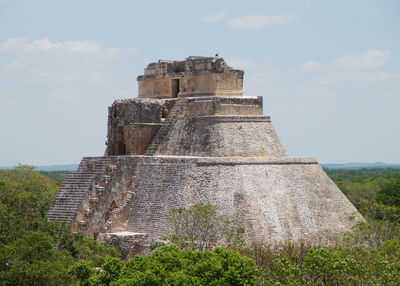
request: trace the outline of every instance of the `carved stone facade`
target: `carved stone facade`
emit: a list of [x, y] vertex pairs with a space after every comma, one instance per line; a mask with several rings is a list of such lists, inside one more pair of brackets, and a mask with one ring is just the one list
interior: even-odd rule
[[161, 61], [149, 64], [145, 71], [144, 75], [138, 77], [139, 94], [138, 98], [169, 98], [199, 96], [238, 96], [242, 95], [243, 78], [243, 71], [239, 70], [235, 70], [228, 66], [222, 58], [190, 57], [183, 61]]
[[63, 220], [72, 224], [73, 230], [118, 247], [126, 259], [139, 252], [144, 254], [151, 241], [160, 240], [167, 231], [166, 215], [172, 208], [185, 207], [199, 203], [218, 205], [220, 213], [231, 218], [235, 226], [246, 228], [245, 239], [249, 241], [267, 239], [278, 241], [290, 239], [295, 241], [317, 237], [331, 237], [347, 231], [362, 218], [353, 206], [323, 171], [314, 159], [288, 157], [273, 126], [270, 117], [262, 115], [262, 97], [242, 97], [243, 71], [231, 69], [221, 58], [190, 57], [183, 61], [161, 61], [148, 65], [143, 76], [139, 76], [139, 97], [134, 99], [116, 100], [109, 109], [108, 124], [108, 143], [104, 157], [87, 157], [83, 159], [77, 172], [68, 174], [49, 211], [48, 216], [50, 220]]

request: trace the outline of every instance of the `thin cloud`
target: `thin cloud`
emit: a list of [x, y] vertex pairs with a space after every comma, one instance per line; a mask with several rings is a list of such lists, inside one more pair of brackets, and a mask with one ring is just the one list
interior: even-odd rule
[[388, 49], [384, 50], [372, 49], [360, 55], [348, 55], [338, 58], [333, 62], [333, 66], [338, 67], [354, 68], [369, 69], [374, 69], [383, 67], [387, 59], [391, 58], [391, 51]]
[[73, 41], [55, 42], [47, 38], [31, 41], [25, 38], [12, 38], [0, 43], [0, 54], [5, 53], [9, 54], [8, 59], [0, 68], [0, 79], [15, 80], [29, 84], [35, 83], [56, 84], [69, 84], [78, 82], [101, 83], [111, 79], [107, 71], [107, 66], [111, 63], [121, 58], [123, 54], [135, 55], [138, 51], [134, 49], [123, 49], [116, 47], [110, 47], [96, 41]]
[[245, 28], [254, 29], [261, 28], [278, 25], [294, 23], [296, 20], [296, 16], [292, 15], [266, 15], [251, 14], [231, 19], [228, 23], [229, 26], [235, 28]]
[[315, 72], [320, 71], [326, 68], [326, 66], [318, 62], [314, 61], [310, 61], [305, 63], [301, 66], [301, 71], [307, 73], [311, 73]]
[[12, 38], [0, 43], [0, 52], [25, 52], [29, 53], [44, 52], [71, 53], [75, 53], [97, 55], [101, 54], [102, 55], [108, 54], [109, 55], [115, 55], [120, 52], [120, 48], [107, 48], [103, 47], [101, 43], [94, 41], [77, 41], [55, 42], [52, 41], [47, 38], [39, 39], [41, 40], [30, 41], [25, 38]]
[[211, 13], [206, 15], [201, 19], [203, 22], [207, 22], [211, 23], [218, 22], [225, 18], [227, 16], [227, 12], [225, 11], [218, 13]]

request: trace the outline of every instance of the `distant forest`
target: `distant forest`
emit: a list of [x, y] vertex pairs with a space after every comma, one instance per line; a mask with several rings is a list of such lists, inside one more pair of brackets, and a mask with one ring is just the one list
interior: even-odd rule
[[[152, 255], [136, 256], [128, 261], [119, 260], [119, 252], [110, 246], [104, 246], [96, 241], [71, 232], [70, 228], [63, 223], [47, 221], [46, 213], [67, 171], [35, 171], [31, 166], [19, 166], [12, 170], [0, 170], [0, 285], [211, 285], [400, 285], [400, 168], [385, 168], [350, 170], [346, 169], [324, 169], [330, 177], [367, 220], [349, 233], [332, 241], [329, 247], [321, 247], [319, 241], [283, 242], [278, 245], [266, 241], [245, 245], [240, 237], [246, 229], [231, 229], [226, 219], [219, 216], [217, 210], [218, 206], [197, 205], [188, 209], [171, 210], [170, 221], [180, 229], [167, 235], [165, 243], [154, 243]], [[226, 242], [215, 249], [211, 243], [216, 236], [223, 237]]]

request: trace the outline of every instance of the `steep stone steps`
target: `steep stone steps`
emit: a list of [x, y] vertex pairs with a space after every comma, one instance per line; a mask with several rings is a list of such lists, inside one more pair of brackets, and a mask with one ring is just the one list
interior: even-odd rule
[[178, 100], [177, 100], [172, 108], [167, 118], [165, 123], [158, 131], [154, 137], [144, 153], [144, 155], [150, 156], [154, 155], [157, 150], [158, 149], [160, 144], [164, 142], [165, 138], [168, 134], [176, 121], [176, 119], [180, 113], [182, 108], [182, 101]]
[[110, 162], [110, 158], [102, 157], [87, 157], [82, 159], [77, 172], [72, 172], [67, 174], [62, 185], [52, 203], [47, 214], [49, 221], [53, 221], [57, 220], [70, 222], [74, 220], [78, 211], [84, 200], [89, 199], [89, 195], [95, 179], [96, 177], [100, 177], [106, 170]]
[[80, 172], [91, 172], [89, 171], [96, 172], [101, 171], [105, 169], [108, 165], [110, 161], [110, 159], [109, 158], [101, 157], [84, 157], [81, 162], [78, 168], [79, 173]]

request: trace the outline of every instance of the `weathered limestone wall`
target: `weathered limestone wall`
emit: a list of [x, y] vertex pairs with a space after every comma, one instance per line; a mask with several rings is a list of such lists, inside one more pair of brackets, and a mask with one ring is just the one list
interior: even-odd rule
[[214, 58], [208, 57], [191, 57], [181, 61], [161, 61], [149, 64], [145, 70], [144, 75], [138, 77], [138, 98], [163, 98], [184, 97], [207, 96], [241, 96], [243, 84], [243, 71], [239, 70], [235, 70], [228, 66], [223, 59], [215, 57]]
[[[316, 237], [328, 238], [350, 230], [353, 225], [363, 218], [313, 159], [282, 157], [258, 158], [253, 157], [241, 158], [194, 157], [176, 156], [127, 156], [85, 157], [76, 175], [93, 174], [91, 181], [87, 186], [79, 185], [68, 193], [59, 193], [49, 212], [49, 219], [62, 219], [62, 210], [69, 211], [73, 205], [66, 210], [60, 196], [67, 195], [68, 203], [78, 200], [77, 192], [88, 194], [79, 198], [79, 205], [73, 218], [70, 222], [74, 230], [80, 232], [86, 236], [96, 238], [103, 242], [115, 245], [127, 259], [133, 254], [146, 252], [151, 242], [162, 238], [168, 232], [166, 215], [172, 208], [185, 207], [199, 203], [216, 205], [223, 215], [233, 220], [234, 226], [246, 228], [246, 241], [269, 239], [276, 241], [289, 239], [294, 241]], [[60, 217], [52, 217], [58, 210]], [[62, 187], [66, 190], [71, 182]]]
[[[115, 210], [123, 205], [132, 187], [135, 176], [133, 175], [136, 165], [140, 158], [136, 157], [131, 157], [129, 164], [120, 163], [119, 157], [84, 157], [83, 162], [99, 162], [101, 161], [105, 163], [105, 167], [94, 177], [91, 189], [88, 198], [82, 199], [81, 203], [76, 215], [77, 226], [76, 230], [89, 237], [96, 238], [98, 234], [106, 232], [107, 228], [107, 224]], [[96, 169], [93, 170], [86, 168], [80, 168], [79, 172], [95, 171]], [[126, 176], [127, 172], [131, 175]], [[80, 226], [80, 223], [86, 222]]]
[[[143, 155], [162, 125], [167, 124], [166, 119], [171, 111], [175, 103], [179, 101], [179, 107], [176, 114], [178, 118], [186, 117], [214, 115], [224, 116], [231, 115], [257, 115], [256, 121], [260, 120], [262, 113], [262, 97], [217, 97], [193, 97], [181, 99], [150, 99], [146, 98], [140, 99], [118, 100], [109, 108], [108, 127], [108, 144], [105, 155]], [[254, 155], [259, 155], [263, 152], [259, 152]], [[226, 116], [224, 120], [229, 120]]]
[[139, 155], [145, 152], [147, 147], [150, 143], [152, 139], [163, 124], [147, 123], [132, 123], [124, 127], [126, 147], [126, 154], [131, 155]]
[[180, 92], [178, 96], [182, 97], [207, 96], [242, 96], [243, 74], [231, 73], [211, 73], [209, 74], [190, 75], [180, 78]]
[[161, 125], [164, 117], [167, 116], [167, 111], [170, 107], [172, 103], [168, 100], [150, 99], [128, 99], [124, 100], [116, 100], [109, 109], [108, 122], [108, 130], [107, 141], [108, 143], [105, 154], [110, 155], [139, 154], [143, 154], [143, 152]]
[[[166, 214], [173, 208], [184, 207], [198, 203], [217, 205], [223, 215], [232, 218], [235, 226], [246, 228], [246, 240], [271, 239], [279, 242], [286, 239], [297, 240], [320, 236], [329, 237], [350, 230], [354, 223], [362, 219], [353, 206], [313, 159], [301, 158], [214, 158], [179, 157], [161, 156], [157, 157], [142, 157], [135, 170], [135, 176], [141, 180], [132, 180], [131, 188], [134, 194], [129, 201], [129, 215], [127, 231], [138, 233], [146, 233], [154, 239], [160, 239], [167, 231]], [[126, 157], [119, 164], [133, 165], [128, 161], [137, 162], [137, 156]], [[129, 170], [124, 176], [128, 177], [133, 174]], [[354, 214], [356, 219], [350, 219]]]
[[273, 157], [286, 156], [286, 153], [270, 121], [269, 117], [261, 116], [201, 116], [197, 117], [180, 118], [176, 120], [164, 142], [159, 147], [156, 154], [167, 155], [226, 157], [230, 156], [237, 157]]
[[173, 98], [172, 94], [171, 79], [169, 78], [158, 78], [154, 79], [144, 80], [138, 81], [138, 90], [139, 98]]
[[200, 99], [198, 98], [190, 98], [186, 99], [183, 105], [181, 112], [181, 116], [190, 117], [196, 116], [213, 115], [262, 115], [262, 97], [205, 97]]
[[[243, 74], [227, 73], [229, 74], [221, 73], [209, 73], [207, 74], [201, 74], [182, 76], [175, 76], [173, 75], [169, 77], [150, 79], [143, 79], [138, 82], [139, 98], [163, 98], [184, 97], [207, 96], [242, 96]], [[179, 93], [174, 94], [173, 91], [172, 79], [179, 79]]]

